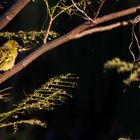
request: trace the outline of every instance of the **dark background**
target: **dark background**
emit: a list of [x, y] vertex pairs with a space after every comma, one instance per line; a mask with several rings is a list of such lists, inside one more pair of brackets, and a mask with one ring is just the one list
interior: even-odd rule
[[[125, 75], [119, 75], [115, 70], [104, 72], [103, 66], [106, 61], [115, 57], [119, 57], [124, 60], [133, 61], [128, 49], [131, 39], [131, 26], [128, 27], [120, 28], [109, 31], [98, 33], [76, 40], [64, 44], [46, 53], [33, 62], [23, 70], [2, 84], [0, 88], [11, 86], [15, 87], [10, 91], [16, 102], [20, 102], [22, 97], [24, 97], [23, 89], [28, 93], [39, 87], [50, 78], [56, 75], [70, 73], [75, 73], [79, 76], [78, 87], [72, 92], [73, 98], [68, 100], [67, 102], [58, 107], [53, 111], [49, 112], [45, 111], [41, 112], [36, 112], [29, 116], [37, 117], [47, 122], [48, 126], [47, 129], [34, 126], [34, 127], [27, 126], [23, 127], [19, 127], [19, 130], [16, 135], [12, 134], [11, 130], [7, 129], [1, 130], [1, 140], [79, 140], [116, 140], [120, 137], [140, 138], [140, 120], [139, 105], [140, 95], [137, 83], [132, 83], [125, 93], [122, 93], [125, 87], [122, 81]], [[27, 31], [34, 30], [40, 30], [46, 16], [46, 12], [45, 5], [39, 0], [34, 3], [31, 3], [25, 7], [22, 11], [3, 31], [16, 31], [23, 30]], [[76, 16], [71, 18], [66, 15], [62, 15], [58, 20], [53, 27], [58, 33], [63, 34], [80, 24], [83, 20]], [[107, 1], [102, 10], [101, 15], [127, 8], [140, 4], [139, 0], [127, 1], [113, 1]], [[18, 61], [23, 58], [27, 54], [20, 54], [16, 61]], [[8, 110], [11, 104], [6, 105], [0, 110]], [[0, 43], [1, 45], [6, 41], [2, 38]], [[124, 19], [131, 18], [130, 17], [124, 17]], [[1, 10], [1, 14], [5, 11]], [[134, 13], [131, 17], [135, 17]]]

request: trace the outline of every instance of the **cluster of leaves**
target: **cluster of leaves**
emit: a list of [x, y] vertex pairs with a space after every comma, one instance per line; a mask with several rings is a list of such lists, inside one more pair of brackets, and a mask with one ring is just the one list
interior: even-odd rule
[[[71, 7], [67, 9], [67, 13], [70, 15], [75, 15], [76, 14], [81, 16], [78, 9], [74, 6], [71, 0], [68, 2], [67, 0], [63, 0], [61, 1], [62, 7], [59, 8], [63, 8], [62, 9], [67, 7], [71, 5]], [[78, 1], [75, 1], [77, 2], [73, 1], [76, 5], [78, 7], [86, 12], [88, 8], [92, 3], [92, 2], [93, 1], [89, 0], [84, 1], [86, 0], [82, 0]]]
[[[87, 17], [85, 17], [85, 14], [90, 17], [92, 18], [95, 17], [98, 12], [100, 5], [104, 0], [94, 0], [96, 1], [92, 0], [75, 0], [77, 1], [73, 0], [61, 0], [62, 7], [61, 5], [60, 9], [62, 9], [67, 8], [66, 12], [70, 15], [77, 15], [83, 18], [87, 19]], [[69, 5], [69, 9], [68, 7]]]
[[74, 88], [76, 85], [77, 84], [73, 81], [78, 78], [73, 74], [65, 74], [67, 75], [63, 75], [57, 76], [51, 79], [43, 85], [42, 84], [41, 88], [37, 89], [32, 93], [28, 95], [26, 95], [26, 98], [20, 103], [15, 106], [15, 108], [9, 111], [4, 113], [0, 113], [0, 127], [14, 126], [14, 134], [18, 129], [18, 125], [22, 124], [37, 125], [44, 127], [46, 127], [46, 123], [43, 122], [37, 119], [21, 120], [10, 122], [4, 123], [3, 121], [7, 120], [6, 119], [11, 117], [17, 119], [19, 115], [20, 114], [25, 115], [23, 114], [30, 113], [33, 111], [42, 110], [47, 110], [49, 111], [54, 109], [54, 107], [60, 105], [67, 100], [68, 97], [72, 97], [67, 91], [68, 88]]
[[114, 69], [116, 69], [118, 73], [124, 73], [128, 72], [130, 73], [129, 76], [130, 77], [128, 77], [122, 81], [126, 84], [130, 84], [128, 83], [138, 81], [140, 80], [140, 61], [133, 63], [128, 62], [120, 60], [119, 58], [113, 58], [113, 59], [106, 62], [104, 66], [104, 68], [109, 70]]
[[122, 138], [118, 138], [118, 140], [131, 140], [131, 138], [127, 137], [129, 138], [125, 138], [121, 137]]
[[[42, 41], [46, 33], [45, 29], [44, 31], [31, 31], [27, 32], [23, 31], [15, 32], [0, 32], [0, 37], [3, 37], [9, 39], [21, 39], [22, 42], [25, 46], [30, 44], [31, 43], [39, 43], [38, 39], [39, 40], [42, 39]], [[51, 39], [55, 38], [59, 36], [59, 34], [53, 31], [50, 31], [49, 33], [48, 40], [53, 40]]]

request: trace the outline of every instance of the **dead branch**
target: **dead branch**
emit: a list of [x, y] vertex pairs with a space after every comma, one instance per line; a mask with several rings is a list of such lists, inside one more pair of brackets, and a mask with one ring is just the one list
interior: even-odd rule
[[18, 13], [31, 1], [29, 0], [19, 0], [13, 4], [10, 9], [7, 9], [9, 10], [5, 13], [4, 14], [4, 15], [0, 17], [0, 30], [4, 28]]
[[[44, 44], [39, 48], [22, 60], [17, 64], [10, 70], [6, 72], [1, 75], [0, 76], [0, 83], [4, 82], [6, 80], [24, 68], [41, 55], [46, 52], [62, 44], [71, 40], [77, 39], [77, 35], [87, 30], [89, 30], [89, 28], [93, 29], [94, 26], [107, 21], [111, 20], [128, 15], [132, 14], [136, 12], [138, 11], [136, 10], [140, 10], [140, 6], [135, 7], [131, 8], [121, 11], [117, 12], [107, 15], [104, 16], [93, 20], [95, 21], [93, 22], [89, 22], [89, 21], [82, 24], [72, 30], [64, 35], [56, 39], [45, 44]], [[85, 35], [87, 35], [86, 33]]]

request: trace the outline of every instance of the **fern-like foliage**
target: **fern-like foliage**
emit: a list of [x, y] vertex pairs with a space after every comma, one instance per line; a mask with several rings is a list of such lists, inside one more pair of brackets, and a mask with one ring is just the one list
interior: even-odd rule
[[[45, 29], [43, 32], [43, 30], [41, 31], [28, 31], [30, 32], [26, 31], [12, 32], [0, 32], [0, 37], [6, 38], [9, 39], [16, 39], [21, 40], [24, 45], [29, 45], [33, 43], [39, 43], [40, 38], [41, 39], [43, 40], [44, 37], [46, 33]], [[53, 40], [51, 39], [55, 38], [59, 36], [59, 34], [53, 31], [50, 31], [49, 33], [48, 40]]]
[[[7, 92], [7, 90], [12, 89], [12, 87], [9, 87], [5, 88], [1, 90], [0, 91], [0, 100], [6, 101], [5, 102], [9, 100], [8, 96], [11, 94]], [[4, 92], [6, 91], [7, 93]]]
[[120, 60], [119, 58], [113, 58], [113, 59], [106, 62], [104, 66], [104, 68], [108, 70], [115, 69], [116, 69], [118, 73], [124, 73], [128, 72], [129, 74], [129, 76], [125, 79], [122, 81], [126, 84], [130, 84], [130, 82], [132, 82], [139, 81], [140, 79], [140, 61], [133, 63], [128, 62]]
[[12, 126], [14, 127], [14, 132], [19, 129], [15, 129], [15, 128], [19, 128], [17, 126], [21, 124], [38, 125], [43, 126], [41, 127], [46, 127], [46, 123], [43, 122], [37, 119], [21, 120], [16, 121], [12, 122], [3, 123], [3, 121], [10, 117], [18, 118], [18, 115], [21, 114], [25, 115], [23, 114], [31, 113], [32, 111], [43, 110], [53, 110], [55, 106], [61, 105], [61, 104], [67, 100], [67, 98], [71, 98], [72, 97], [69, 93], [68, 95], [68, 89], [70, 88], [74, 88], [76, 85], [77, 84], [73, 81], [78, 78], [73, 74], [65, 74], [67, 75], [63, 75], [57, 76], [51, 79], [47, 82], [40, 87], [42, 88], [37, 89], [32, 93], [28, 95], [26, 95], [26, 98], [14, 108], [12, 108], [14, 109], [4, 113], [0, 113], [0, 127]]

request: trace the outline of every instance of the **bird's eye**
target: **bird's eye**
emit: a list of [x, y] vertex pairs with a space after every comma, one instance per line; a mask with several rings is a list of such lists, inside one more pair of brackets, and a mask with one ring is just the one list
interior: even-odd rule
[[13, 42], [13, 46], [16, 46], [16, 44], [17, 43]]

